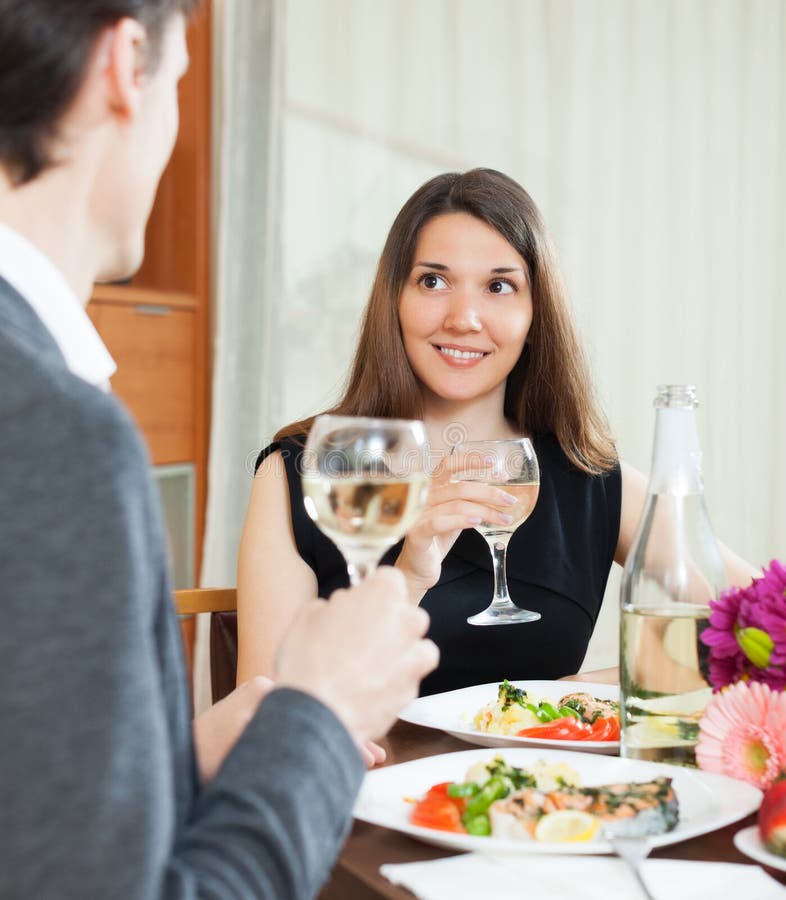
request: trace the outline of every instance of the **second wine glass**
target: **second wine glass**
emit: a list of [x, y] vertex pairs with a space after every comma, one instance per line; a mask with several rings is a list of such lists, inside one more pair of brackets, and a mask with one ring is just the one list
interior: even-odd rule
[[303, 454], [302, 481], [306, 510], [314, 522], [337, 546], [346, 560], [351, 584], [356, 584], [375, 569], [384, 552], [399, 540], [415, 522], [425, 505], [429, 481], [426, 462], [427, 447], [425, 429], [421, 421], [328, 415], [319, 416], [312, 425]]
[[491, 625], [533, 622], [541, 618], [540, 613], [518, 607], [509, 595], [506, 573], [506, 556], [508, 544], [514, 532], [530, 515], [538, 498], [540, 478], [538, 462], [533, 445], [528, 438], [512, 440], [466, 442], [456, 445], [452, 453], [461, 455], [465, 468], [455, 476], [455, 480], [478, 481], [497, 486], [516, 497], [516, 504], [503, 510], [513, 518], [509, 525], [482, 520], [475, 528], [488, 542], [493, 562], [494, 588], [492, 601], [486, 609], [468, 618], [468, 623], [474, 625]]

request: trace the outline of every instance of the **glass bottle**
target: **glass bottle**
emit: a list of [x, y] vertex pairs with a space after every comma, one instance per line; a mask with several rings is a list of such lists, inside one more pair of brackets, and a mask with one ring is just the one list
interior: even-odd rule
[[651, 472], [644, 511], [624, 567], [621, 588], [620, 680], [621, 684], [621, 756], [695, 766], [695, 746], [698, 734], [698, 721], [711, 694], [707, 669], [707, 650], [698, 638], [709, 617], [709, 601], [716, 598], [726, 585], [725, 571], [704, 500], [701, 456], [695, 418], [696, 398], [693, 385], [660, 385], [655, 401], [656, 419]]

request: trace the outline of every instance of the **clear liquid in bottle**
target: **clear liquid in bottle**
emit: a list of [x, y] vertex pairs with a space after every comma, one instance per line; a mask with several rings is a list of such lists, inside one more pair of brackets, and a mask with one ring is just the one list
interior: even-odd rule
[[704, 500], [700, 454], [695, 422], [695, 390], [687, 386], [666, 386], [659, 388], [653, 460], [646, 504], [623, 574], [621, 596], [620, 674], [621, 684], [621, 754], [626, 757], [695, 766], [695, 746], [698, 735], [698, 722], [711, 695], [706, 666], [707, 648], [698, 640], [710, 613], [709, 603], [725, 586], [725, 573]]

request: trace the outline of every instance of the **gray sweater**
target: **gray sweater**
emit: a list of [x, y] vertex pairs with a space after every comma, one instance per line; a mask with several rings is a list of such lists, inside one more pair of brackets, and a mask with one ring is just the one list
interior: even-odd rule
[[328, 709], [305, 693], [275, 690], [265, 701], [214, 781], [203, 790], [198, 785], [179, 631], [171, 600], [160, 515], [145, 452], [125, 411], [116, 400], [71, 374], [51, 337], [28, 304], [0, 278], [0, 898], [116, 898], [261, 897], [287, 899], [313, 896], [326, 876], [351, 822], [351, 809], [364, 769], [348, 733]]

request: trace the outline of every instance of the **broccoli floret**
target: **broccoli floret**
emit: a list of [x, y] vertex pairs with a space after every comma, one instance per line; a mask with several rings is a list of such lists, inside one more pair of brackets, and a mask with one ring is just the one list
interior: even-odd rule
[[561, 702], [563, 703], [561, 704], [575, 710], [579, 715], [583, 717], [585, 711], [585, 707], [578, 698], [574, 697]]
[[498, 699], [503, 700], [502, 711], [507, 710], [511, 705], [516, 704], [523, 707], [527, 703], [528, 696], [525, 690], [517, 688], [506, 679], [500, 685], [498, 691]]
[[492, 763], [487, 765], [487, 769], [491, 778], [497, 778], [506, 783], [509, 791], [516, 791], [526, 787], [536, 787], [537, 785], [535, 777], [527, 771], [507, 764], [502, 757], [495, 757]]

